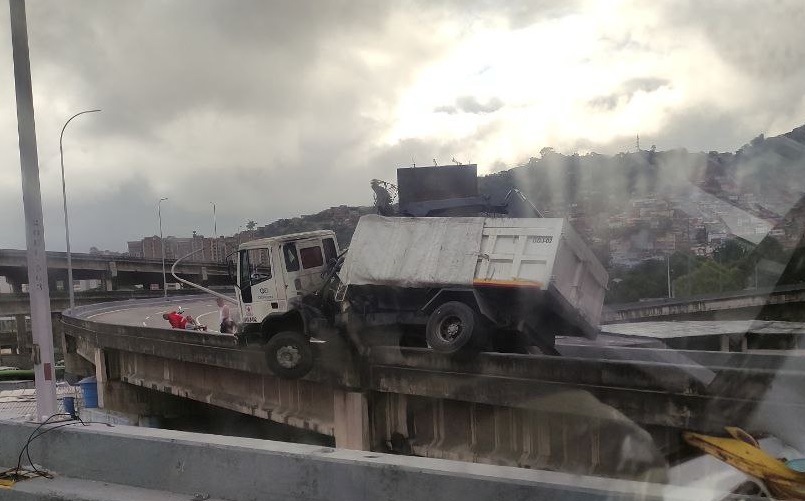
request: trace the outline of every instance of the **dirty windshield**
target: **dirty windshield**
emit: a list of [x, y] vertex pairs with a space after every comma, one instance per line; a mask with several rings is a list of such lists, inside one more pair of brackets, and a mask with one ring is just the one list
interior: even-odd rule
[[2, 174], [0, 183], [0, 493], [27, 499], [382, 499], [805, 499], [805, 3], [798, 1], [392, 1], [72, 1], [1, 0], [0, 33]]

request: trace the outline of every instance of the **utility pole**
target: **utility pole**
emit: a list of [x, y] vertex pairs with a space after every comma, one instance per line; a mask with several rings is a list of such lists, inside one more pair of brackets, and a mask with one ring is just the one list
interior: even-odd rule
[[163, 288], [163, 297], [167, 300], [166, 274], [165, 267], [165, 247], [162, 228], [161, 207], [161, 202], [169, 199], [164, 197], [159, 200], [158, 205], [158, 211], [159, 225], [161, 246], [162, 262]]
[[41, 422], [47, 420], [56, 413], [57, 407], [53, 365], [54, 361], [53, 339], [47, 265], [46, 261], [44, 231], [31, 78], [25, 5], [24, 0], [10, 0], [10, 17], [19, 142], [24, 213], [25, 221], [30, 309], [33, 343], [31, 357], [34, 365], [36, 396], [36, 419]]

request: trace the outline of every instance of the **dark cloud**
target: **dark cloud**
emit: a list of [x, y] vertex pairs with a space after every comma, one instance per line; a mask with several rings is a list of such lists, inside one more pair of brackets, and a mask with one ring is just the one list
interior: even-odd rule
[[[232, 233], [243, 220], [269, 221], [344, 203], [371, 203], [366, 185], [378, 166], [365, 164], [386, 125], [361, 110], [370, 102], [381, 108], [393, 108], [399, 91], [409, 85], [416, 69], [447, 49], [432, 38], [411, 36], [410, 31], [388, 26], [393, 22], [405, 29], [411, 21], [391, 4], [357, 1], [243, 2], [236, 6], [222, 1], [182, 1], [165, 3], [85, 1], [66, 4], [29, 3], [28, 14], [47, 240], [49, 248], [63, 248], [60, 191], [56, 191], [58, 149], [52, 138], [73, 110], [99, 107], [103, 114], [71, 123], [65, 142], [69, 200], [75, 248], [86, 250], [90, 245], [122, 249], [126, 240], [153, 233], [151, 217], [159, 197], [170, 196], [165, 211], [175, 234], [185, 234], [206, 224], [211, 200], [218, 204], [219, 226]], [[8, 208], [20, 206], [19, 180], [4, 184], [10, 195], [0, 202], [0, 213], [14, 215], [5, 222], [1, 246], [20, 247], [24, 242], [21, 214]], [[4, 129], [4, 144], [15, 145], [5, 134], [16, 134], [16, 125], [10, 121]], [[2, 157], [15, 166], [16, 151]], [[56, 102], [69, 111], [50, 108]], [[431, 18], [438, 24], [440, 14], [436, 11]]]
[[[527, 118], [529, 95], [509, 96], [469, 85], [444, 98], [445, 105], [435, 110], [471, 124], [461, 137], [417, 137], [391, 141], [385, 136], [395, 123], [397, 106], [424, 70], [446, 58], [466, 34], [487, 30], [516, 30], [586, 12], [587, 3], [548, 0], [524, 2], [398, 0], [384, 3], [365, 0], [240, 1], [178, 0], [169, 2], [80, 0], [56, 3], [31, 2], [27, 4], [47, 244], [52, 249], [64, 248], [57, 135], [65, 119], [81, 109], [102, 108], [104, 112], [74, 121], [64, 140], [74, 248], [85, 251], [91, 246], [122, 250], [126, 241], [156, 232], [156, 202], [161, 196], [171, 197], [164, 207], [166, 234], [211, 233], [211, 200], [217, 203], [220, 232], [231, 233], [248, 218], [263, 223], [336, 205], [372, 203], [368, 182], [372, 177], [393, 180], [395, 167], [449, 162], [452, 157], [470, 163], [480, 154], [489, 158], [480, 170], [501, 169], [514, 159], [536, 155], [545, 142], [558, 138], [565, 145], [611, 153], [632, 147], [631, 131], [619, 131], [621, 138], [610, 141], [566, 136], [579, 133], [571, 127], [552, 129], [539, 121], [542, 109]], [[736, 4], [691, 2], [660, 11], [661, 32], [683, 40], [704, 37], [729, 64], [742, 70], [756, 86], [734, 97], [734, 105], [680, 104], [663, 122], [663, 132], [643, 139], [661, 148], [734, 149], [759, 133], [804, 119], [795, 115], [802, 109], [804, 30], [799, 3], [781, 2], [758, 7], [742, 0]], [[24, 246], [15, 114], [0, 115], [0, 176], [0, 247]], [[637, 93], [651, 93], [675, 83], [673, 77], [648, 72], [624, 81], [618, 88], [587, 103], [594, 109], [613, 111]], [[629, 29], [602, 43], [615, 61], [619, 51], [656, 51], [650, 41]], [[10, 42], [0, 38], [1, 73], [0, 101], [9, 111], [14, 105]], [[523, 69], [540, 63], [540, 52], [552, 47], [519, 47]], [[534, 146], [509, 143], [508, 137], [528, 137], [534, 127]], [[520, 122], [504, 122], [505, 111], [513, 110]], [[7, 9], [0, 12], [0, 24], [8, 26]], [[556, 78], [547, 67], [540, 78]], [[484, 143], [492, 153], [479, 151]]]
[[481, 114], [490, 113], [498, 110], [503, 106], [503, 102], [497, 98], [493, 98], [484, 103], [479, 102], [474, 96], [461, 96], [456, 101], [456, 107], [461, 111], [467, 113]]
[[669, 80], [655, 77], [645, 77], [641, 78], [633, 78], [623, 83], [621, 87], [624, 94], [633, 94], [639, 91], [646, 92], [651, 92], [669, 84]]
[[588, 106], [592, 108], [607, 111], [613, 110], [619, 106], [628, 103], [636, 92], [643, 92], [647, 93], [655, 91], [670, 84], [667, 79], [652, 77], [642, 77], [628, 80], [621, 84], [617, 92], [603, 96], [596, 97], [588, 102]]
[[805, 4], [799, 0], [781, 0], [759, 3], [748, 0], [719, 0], [704, 2], [689, 0], [666, 5], [662, 15], [670, 26], [680, 28], [680, 35], [686, 36], [693, 31], [703, 34], [726, 61], [740, 71], [762, 80], [774, 80], [792, 78], [800, 78], [805, 69], [805, 17]]
[[492, 113], [502, 108], [504, 104], [500, 99], [496, 98], [489, 99], [486, 103], [481, 103], [475, 96], [462, 96], [456, 99], [455, 104], [451, 105], [437, 107], [434, 111], [436, 112], [452, 114], [459, 113], [482, 114]]
[[584, 2], [580, 0], [526, 0], [503, 2], [492, 0], [443, 0], [436, 2], [429, 0], [420, 0], [411, 3], [420, 7], [432, 8], [436, 5], [454, 19], [462, 19], [469, 22], [486, 20], [491, 16], [503, 17], [512, 29], [520, 29], [539, 21], [556, 18], [574, 13]]
[[613, 110], [617, 107], [620, 95], [616, 94], [608, 94], [610, 95], [596, 97], [588, 102], [588, 106], [595, 109], [599, 109], [607, 111]]

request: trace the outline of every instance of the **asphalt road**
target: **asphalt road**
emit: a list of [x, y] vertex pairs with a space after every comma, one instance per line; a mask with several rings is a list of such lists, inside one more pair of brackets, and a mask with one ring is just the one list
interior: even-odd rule
[[[218, 309], [213, 296], [208, 298], [191, 300], [179, 298], [173, 299], [169, 297], [166, 302], [135, 307], [121, 305], [120, 309], [107, 312], [92, 314], [86, 317], [89, 320], [111, 324], [163, 328], [169, 329], [170, 327], [167, 321], [162, 318], [163, 313], [174, 311], [181, 306], [184, 310], [184, 315], [190, 315], [197, 319], [201, 324], [207, 325], [210, 332], [218, 332], [219, 328], [218, 321]], [[237, 322], [239, 317], [236, 305], [230, 303], [230, 311]]]

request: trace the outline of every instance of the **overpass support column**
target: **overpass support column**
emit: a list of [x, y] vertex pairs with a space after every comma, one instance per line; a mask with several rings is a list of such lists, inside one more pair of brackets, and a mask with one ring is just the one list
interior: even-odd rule
[[51, 312], [51, 320], [53, 335], [53, 339], [54, 353], [58, 355], [59, 353], [62, 357], [65, 352], [63, 330], [60, 312]]
[[96, 375], [95, 375], [97, 383], [98, 405], [99, 408], [105, 408], [105, 396], [107, 384], [108, 383], [106, 357], [103, 350], [99, 348], [94, 348], [94, 358]]
[[357, 450], [371, 450], [370, 437], [370, 425], [368, 413], [368, 402], [365, 393], [334, 389], [334, 431], [336, 447]]
[[27, 326], [26, 319], [26, 315], [22, 314], [15, 315], [16, 324], [17, 346], [17, 353], [22, 354], [26, 353], [26, 350], [30, 344], [29, 339]]
[[12, 293], [17, 294], [22, 294], [23, 292], [22, 288], [23, 280], [16, 277], [6, 276], [7, 281], [11, 287]]

